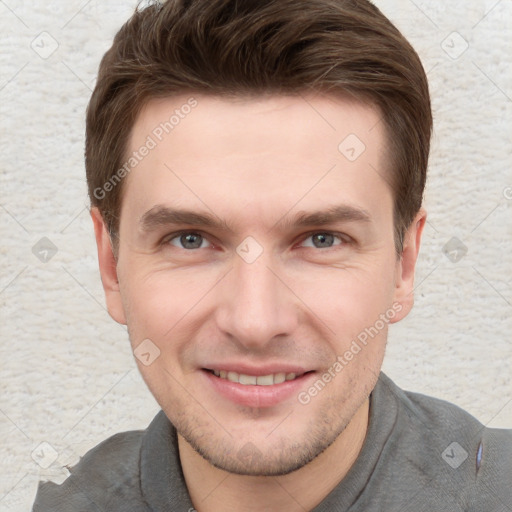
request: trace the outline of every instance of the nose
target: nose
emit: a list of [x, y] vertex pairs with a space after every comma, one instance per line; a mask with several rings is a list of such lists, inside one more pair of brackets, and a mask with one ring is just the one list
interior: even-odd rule
[[217, 327], [226, 335], [242, 347], [255, 351], [262, 351], [279, 336], [289, 336], [296, 329], [299, 311], [294, 295], [286, 285], [279, 272], [270, 267], [270, 257], [264, 252], [256, 261], [249, 263], [235, 254], [233, 268], [222, 282], [218, 290], [218, 306], [216, 310]]

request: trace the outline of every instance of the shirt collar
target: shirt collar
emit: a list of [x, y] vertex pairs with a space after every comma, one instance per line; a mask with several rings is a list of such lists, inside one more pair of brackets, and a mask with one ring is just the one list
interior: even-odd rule
[[142, 496], [152, 511], [173, 510], [193, 510], [193, 506], [189, 496], [181, 466], [178, 447], [176, 431], [162, 409], [154, 418], [144, 434], [142, 441], [140, 461], [141, 488]]

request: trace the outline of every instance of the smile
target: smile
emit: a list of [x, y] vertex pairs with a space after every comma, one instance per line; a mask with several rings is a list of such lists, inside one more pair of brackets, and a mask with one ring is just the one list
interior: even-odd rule
[[304, 374], [288, 373], [282, 372], [259, 376], [257, 376], [239, 373], [233, 371], [219, 370], [210, 370], [215, 376], [228, 381], [245, 385], [270, 386], [277, 384], [280, 384], [286, 381], [292, 381]]
[[200, 375], [207, 380], [203, 381], [217, 396], [221, 396], [235, 404], [254, 408], [269, 407], [275, 406], [287, 400], [292, 400], [315, 378], [316, 372], [311, 370], [309, 371], [296, 365], [292, 366], [288, 364], [270, 364], [265, 367], [254, 368], [242, 363], [232, 363], [225, 366], [220, 363], [214, 369], [202, 366]]

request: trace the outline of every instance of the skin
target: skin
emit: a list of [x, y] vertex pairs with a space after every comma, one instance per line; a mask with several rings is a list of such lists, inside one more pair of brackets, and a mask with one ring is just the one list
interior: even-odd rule
[[[384, 357], [388, 325], [405, 317], [412, 307], [414, 270], [426, 214], [422, 208], [406, 232], [403, 254], [396, 256], [393, 234], [393, 196], [385, 179], [390, 156], [386, 152], [384, 127], [377, 109], [348, 99], [329, 96], [272, 96], [232, 101], [196, 94], [197, 106], [124, 178], [118, 252], [115, 256], [99, 211], [92, 208], [102, 280], [110, 315], [119, 323], [127, 324], [133, 349], [148, 338], [161, 352], [148, 366], [136, 361], [151, 392], [177, 429], [181, 463], [193, 504], [199, 512], [282, 510], [287, 511], [310, 510], [326, 496], [348, 472], [363, 445], [368, 425], [369, 395], [375, 385]], [[251, 365], [296, 364], [311, 372], [299, 389], [306, 392], [350, 347], [352, 341], [395, 305], [395, 315], [307, 405], [299, 402], [296, 394], [270, 407], [237, 405], [216, 391], [202, 370], [235, 361]], [[154, 128], [187, 101], [188, 95], [150, 101], [135, 121], [127, 153], [140, 147]], [[160, 224], [146, 231], [140, 222], [145, 213], [160, 205], [210, 214], [226, 223], [230, 229], [192, 224]], [[367, 214], [368, 220], [346, 219], [303, 227], [292, 222], [297, 213], [319, 211], [335, 205], [347, 205]], [[337, 149], [348, 134], [356, 134], [367, 148], [353, 163]], [[247, 236], [253, 237], [262, 251], [256, 260], [248, 264], [236, 250]], [[201, 235], [198, 248], [190, 248], [176, 233], [182, 230]], [[335, 234], [322, 239], [319, 233]]]

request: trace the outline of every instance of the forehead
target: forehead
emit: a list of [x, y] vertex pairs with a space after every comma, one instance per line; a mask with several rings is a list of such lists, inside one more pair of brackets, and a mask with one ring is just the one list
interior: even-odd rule
[[[225, 156], [229, 151], [261, 151], [267, 148], [259, 144], [276, 140], [276, 134], [281, 143], [286, 142], [289, 149], [295, 147], [296, 152], [303, 154], [309, 149], [314, 150], [318, 145], [318, 136], [323, 137], [327, 145], [334, 141], [334, 150], [338, 149], [336, 142], [345, 135], [351, 134], [368, 143], [380, 145], [382, 132], [381, 114], [376, 106], [360, 102], [348, 96], [318, 95], [272, 95], [251, 97], [243, 96], [226, 98], [215, 96], [192, 94], [185, 94], [168, 98], [157, 98], [149, 100], [141, 110], [134, 124], [128, 146], [134, 150], [149, 134], [158, 144], [175, 143], [175, 151], [186, 137], [188, 146], [192, 142], [188, 136], [193, 133], [199, 145], [214, 155]], [[234, 149], [231, 144], [235, 136], [239, 145]], [[309, 139], [310, 144], [303, 146], [304, 139]]]
[[297, 206], [305, 209], [330, 201], [333, 195], [346, 202], [359, 202], [361, 207], [374, 210], [376, 215], [382, 214], [391, 204], [390, 191], [386, 182], [386, 157], [383, 127], [377, 108], [350, 99], [328, 96], [273, 96], [250, 98], [230, 98], [193, 94], [186, 94], [169, 98], [149, 100], [135, 122], [129, 141], [127, 159], [145, 146], [150, 148], [136, 164], [126, 178], [122, 209], [135, 208], [140, 216], [156, 204], [178, 203], [182, 206], [208, 208], [216, 213], [234, 207], [261, 220], [278, 215]]

